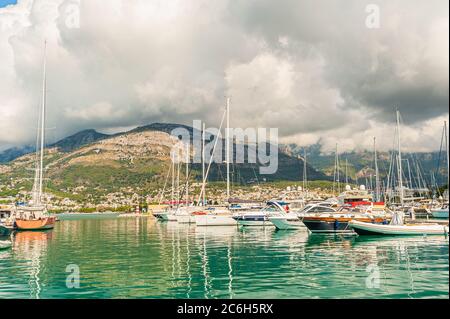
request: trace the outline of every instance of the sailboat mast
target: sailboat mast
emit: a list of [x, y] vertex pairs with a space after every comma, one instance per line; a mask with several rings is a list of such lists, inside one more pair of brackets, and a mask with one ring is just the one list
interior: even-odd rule
[[39, 205], [41, 204], [43, 191], [43, 166], [45, 146], [45, 126], [46, 104], [46, 50], [47, 44], [45, 40], [44, 47], [44, 52], [43, 75], [42, 98], [41, 116], [40, 141], [40, 152], [39, 175], [39, 183], [37, 203]]
[[345, 162], [345, 182], [347, 186], [348, 184], [348, 160], [346, 157]]
[[202, 132], [202, 177], [203, 187], [202, 185], [203, 190], [202, 195], [203, 193], [202, 202], [202, 206], [205, 205], [206, 196], [205, 181], [205, 123], [203, 123]]
[[399, 182], [400, 198], [400, 202], [403, 207], [404, 201], [403, 187], [402, 174], [402, 167], [401, 146], [401, 140], [400, 119], [400, 113], [397, 109], [396, 113], [397, 121], [397, 131], [398, 161], [398, 174]]
[[379, 173], [377, 159], [376, 139], [376, 137], [373, 138], [374, 142], [374, 156], [375, 174], [375, 201], [379, 201], [380, 199], [380, 186]]
[[229, 133], [230, 129], [230, 98], [227, 98], [226, 113], [226, 119], [227, 123], [226, 124], [226, 161], [227, 181], [227, 202], [230, 198], [230, 139]]
[[[449, 177], [449, 142], [447, 134], [447, 121], [444, 121], [444, 136], [446, 145], [446, 149], [447, 165], [447, 181]], [[449, 188], [448, 185], [447, 188]]]
[[303, 174], [303, 189], [305, 193], [307, 190], [307, 159], [306, 148], [304, 151], [304, 157]]
[[337, 188], [339, 194], [340, 192], [340, 166], [339, 161], [338, 148], [338, 144], [336, 144], [336, 164], [337, 180]]
[[171, 202], [172, 207], [174, 205], [175, 197], [175, 153], [173, 154], [172, 163], [172, 173], [171, 196]]
[[190, 159], [189, 148], [189, 144], [188, 147], [186, 149], [186, 185], [186, 207], [190, 206], [189, 205], [189, 165]]

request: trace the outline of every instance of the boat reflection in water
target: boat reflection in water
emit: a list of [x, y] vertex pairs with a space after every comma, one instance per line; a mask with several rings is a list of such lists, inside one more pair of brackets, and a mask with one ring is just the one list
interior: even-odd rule
[[46, 230], [48, 231], [24, 231], [16, 232], [13, 237], [13, 249], [15, 257], [26, 261], [29, 274], [28, 284], [29, 286], [29, 298], [34, 299], [39, 299], [42, 291], [41, 282], [41, 259], [45, 259], [47, 253], [48, 241], [52, 239], [52, 231]]
[[[431, 297], [448, 298], [448, 242], [443, 237], [429, 238], [363, 238], [351, 235], [315, 235], [302, 231], [279, 232], [273, 228], [257, 227], [196, 227], [190, 224], [160, 223], [150, 219], [117, 218], [111, 219], [60, 221], [52, 232], [22, 232], [14, 235], [12, 249], [0, 255], [0, 297], [27, 298], [251, 298], [384, 298]], [[80, 265], [80, 289], [69, 289], [66, 285], [66, 266], [73, 263]], [[366, 287], [367, 269], [372, 266], [379, 271], [381, 287], [372, 289]]]

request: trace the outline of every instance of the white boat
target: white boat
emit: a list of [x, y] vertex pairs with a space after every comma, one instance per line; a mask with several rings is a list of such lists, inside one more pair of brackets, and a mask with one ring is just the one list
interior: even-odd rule
[[349, 226], [359, 235], [448, 235], [449, 227], [445, 225], [433, 224], [409, 224], [397, 225], [387, 224], [389, 225], [367, 223], [353, 220], [349, 222]]
[[432, 215], [434, 218], [438, 218], [449, 219], [449, 207], [447, 206], [446, 206], [439, 208], [430, 210]]
[[300, 210], [289, 213], [282, 213], [278, 215], [274, 215], [269, 217], [269, 221], [273, 223], [277, 229], [282, 230], [301, 229], [306, 228], [305, 224], [302, 222], [301, 218], [310, 214], [322, 212], [327, 211], [334, 211], [327, 203], [323, 202], [321, 203], [313, 204], [309, 204], [304, 207]]
[[260, 210], [244, 211], [237, 213], [233, 214], [233, 219], [235, 219], [239, 225], [244, 226], [274, 226], [269, 219], [270, 216], [274, 216], [282, 214], [285, 214], [285, 207], [288, 203], [273, 201], [268, 201], [266, 207]]
[[276, 216], [269, 216], [269, 220], [277, 229], [281, 230], [306, 229], [305, 225], [303, 223], [299, 218], [297, 214], [293, 213], [294, 214], [288, 214]]
[[3, 241], [4, 240], [0, 240], [0, 250], [5, 250], [11, 248], [12, 244], [11, 241], [7, 240]]
[[233, 217], [232, 213], [227, 209], [222, 209], [218, 210], [213, 210], [209, 211], [205, 214], [200, 214], [194, 215], [196, 226], [237, 226], [237, 221]]
[[177, 222], [182, 224], [186, 224], [195, 223], [195, 216], [193, 215], [192, 214], [201, 209], [198, 207], [193, 206], [189, 206], [187, 207], [181, 207], [175, 212], [174, 216]]
[[[197, 226], [237, 226], [237, 221], [233, 218], [233, 214], [229, 208], [221, 209], [211, 208], [207, 210], [198, 212], [195, 215], [195, 222]], [[225, 140], [226, 145], [225, 150], [226, 160], [225, 158], [227, 174], [227, 184], [226, 199], [229, 204], [230, 194], [230, 141], [229, 130], [230, 126], [229, 122], [230, 114], [230, 99], [227, 97], [227, 104], [219, 129], [219, 136], [225, 116], [227, 120], [225, 132], [226, 133]], [[208, 167], [205, 173], [203, 173], [203, 180], [198, 202], [199, 202], [203, 199], [203, 203], [206, 201], [204, 200], [206, 183], [212, 162], [214, 157], [211, 155], [209, 162]], [[212, 154], [214, 154], [216, 149], [217, 143], [220, 140], [217, 138], [213, 147]], [[202, 163], [204, 163], [204, 149], [203, 147], [202, 156]], [[202, 132], [205, 132], [204, 128]]]

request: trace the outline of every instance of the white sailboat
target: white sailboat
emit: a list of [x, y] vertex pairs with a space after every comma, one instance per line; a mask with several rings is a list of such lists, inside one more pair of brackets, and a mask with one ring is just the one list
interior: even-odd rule
[[[237, 221], [233, 219], [233, 215], [231, 211], [227, 208], [217, 209], [213, 208], [205, 211], [204, 214], [195, 214], [195, 221], [197, 226], [237, 226]], [[227, 102], [225, 114], [226, 118], [226, 130], [225, 128], [226, 136], [226, 153], [227, 177], [227, 189], [226, 193], [227, 197], [227, 202], [230, 198], [230, 138], [229, 134], [230, 122], [230, 100], [231, 99], [227, 98]], [[212, 158], [211, 158], [205, 178], [203, 182], [200, 198], [204, 194], [205, 188], [206, 179], [208, 174], [211, 163]], [[219, 136], [217, 136], [216, 143], [214, 146], [214, 150], [217, 143]], [[224, 119], [222, 118], [220, 129], [222, 128], [223, 121]]]
[[[447, 203], [444, 202], [441, 207], [433, 208], [430, 210], [433, 217], [436, 218], [444, 218], [448, 219], [449, 217], [449, 208], [448, 197], [447, 199]], [[445, 120], [443, 130], [443, 137], [445, 141], [446, 150], [447, 168], [447, 181], [449, 177], [449, 156], [447, 128], [447, 123]]]

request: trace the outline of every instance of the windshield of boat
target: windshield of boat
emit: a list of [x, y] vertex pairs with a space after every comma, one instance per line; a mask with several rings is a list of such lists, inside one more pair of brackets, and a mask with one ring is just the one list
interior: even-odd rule
[[300, 212], [307, 212], [310, 208], [314, 206], [314, 205], [309, 204], [307, 205], [302, 209], [298, 211]]

